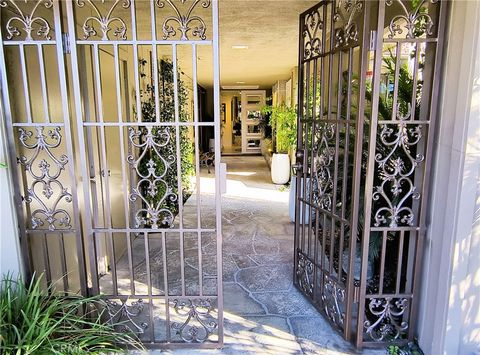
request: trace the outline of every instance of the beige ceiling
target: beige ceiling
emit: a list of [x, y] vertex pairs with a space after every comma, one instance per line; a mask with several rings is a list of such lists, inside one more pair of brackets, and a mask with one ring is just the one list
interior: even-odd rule
[[[258, 85], [262, 88], [270, 88], [275, 81], [289, 78], [291, 69], [297, 65], [298, 35], [298, 24], [299, 14], [318, 2], [314, 0], [220, 0], [219, 5], [220, 59], [221, 85]], [[248, 45], [248, 50], [232, 49], [232, 45]], [[238, 81], [244, 81], [246, 84], [237, 84]]]

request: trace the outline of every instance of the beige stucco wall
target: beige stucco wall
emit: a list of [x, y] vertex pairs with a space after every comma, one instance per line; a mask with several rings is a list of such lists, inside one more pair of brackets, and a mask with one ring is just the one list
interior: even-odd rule
[[[16, 216], [14, 212], [12, 194], [13, 188], [11, 182], [8, 167], [6, 168], [0, 168], [0, 198], [1, 202], [0, 207], [0, 277], [9, 272], [17, 274], [22, 270], [21, 263], [20, 249], [16, 224]], [[0, 127], [0, 163], [8, 164], [6, 137], [3, 123]], [[3, 109], [1, 99], [0, 102], [0, 117], [3, 117]]]
[[451, 1], [450, 25], [447, 37], [448, 46], [445, 55], [445, 70], [443, 84], [443, 92], [440, 98], [440, 124], [436, 139], [437, 145], [431, 203], [431, 212], [424, 259], [424, 266], [422, 300], [418, 333], [420, 344], [426, 354], [478, 354], [480, 350], [480, 88], [480, 1]]

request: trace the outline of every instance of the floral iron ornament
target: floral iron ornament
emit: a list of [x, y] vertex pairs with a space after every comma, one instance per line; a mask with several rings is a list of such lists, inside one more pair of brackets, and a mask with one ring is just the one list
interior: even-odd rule
[[[122, 1], [122, 6], [125, 10], [131, 6], [130, 0], [116, 0], [106, 14], [104, 16], [102, 13], [92, 0], [76, 0], [78, 7], [84, 7], [87, 2], [93, 10], [95, 15], [87, 17], [84, 22], [82, 27], [84, 32], [84, 38], [85, 40], [93, 36], [97, 35], [97, 31], [93, 25], [95, 22], [99, 24], [102, 35], [102, 40], [109, 40], [108, 33], [112, 30], [111, 25], [116, 22], [119, 26], [114, 29], [114, 36], [118, 39], [126, 40], [126, 33], [127, 29], [124, 20], [118, 17], [114, 17], [113, 13], [118, 4]], [[105, 0], [101, 0], [101, 4], [105, 4]]]
[[358, 39], [358, 25], [354, 20], [361, 11], [363, 7], [363, 2], [360, 0], [340, 0], [337, 4], [337, 8], [334, 17], [334, 21], [338, 22], [342, 19], [342, 27], [336, 28], [335, 31], [335, 48], [353, 45], [357, 43]]
[[[136, 130], [130, 127], [129, 130], [129, 140], [132, 145], [141, 151], [140, 155], [136, 158], [132, 155], [128, 155], [127, 160], [138, 177], [138, 181], [135, 187], [133, 187], [129, 197], [131, 202], [141, 200], [143, 206], [135, 212], [136, 228], [148, 225], [153, 229], [157, 229], [161, 226], [168, 226], [173, 227], [173, 214], [165, 205], [166, 200], [176, 201], [178, 197], [172, 190], [171, 186], [165, 181], [165, 177], [170, 166], [176, 161], [174, 155], [164, 157], [160, 151], [161, 148], [168, 145], [171, 137], [168, 128], [160, 129], [155, 129], [149, 126], [144, 130]], [[142, 171], [141, 167], [143, 158], [147, 160], [147, 171]]]
[[332, 322], [341, 328], [344, 326], [345, 314], [343, 310], [344, 305], [346, 297], [346, 290], [338, 285], [337, 282], [327, 275], [324, 275], [324, 284], [323, 291], [321, 296], [323, 304], [325, 314], [329, 317]]
[[[409, 12], [402, 0], [395, 0], [395, 2], [398, 3], [403, 13], [392, 18], [388, 27], [389, 33], [388, 38], [394, 38], [396, 34], [402, 34], [403, 30], [398, 22], [400, 21], [404, 23], [404, 27], [406, 30], [406, 39], [413, 39], [425, 34], [432, 35], [434, 31], [432, 31], [434, 24], [430, 15], [426, 11], [425, 3], [429, 1], [427, 0], [423, 0], [419, 1], [416, 7]], [[385, 0], [386, 6], [393, 6], [394, 0]], [[433, 5], [439, 1], [437, 0], [429, 0]]]
[[[181, 337], [183, 341], [190, 343], [202, 343], [206, 341], [215, 330], [217, 327], [217, 323], [213, 320], [207, 321], [213, 308], [210, 299], [206, 299], [204, 300], [173, 300], [173, 307], [176, 313], [181, 316], [186, 316], [185, 322], [181, 323], [176, 322], [172, 323], [171, 328]], [[193, 322], [198, 323], [199, 326], [192, 324]]]
[[309, 296], [313, 296], [313, 290], [314, 286], [313, 281], [314, 275], [313, 277], [314, 265], [303, 253], [299, 252], [297, 254], [298, 261], [297, 264], [297, 272], [296, 270], [297, 281], [300, 287], [305, 294]]
[[377, 342], [387, 340], [397, 340], [408, 328], [408, 323], [402, 320], [403, 317], [407, 308], [408, 300], [404, 298], [395, 299], [388, 297], [386, 298], [379, 298], [370, 300], [368, 308], [370, 312], [376, 319], [373, 323], [369, 320], [364, 322], [364, 327], [366, 330], [366, 334], [370, 336], [371, 339]]
[[321, 18], [320, 12], [317, 9], [312, 12], [307, 14], [305, 17], [304, 29], [303, 34], [305, 43], [304, 44], [304, 60], [310, 59], [310, 58], [321, 54], [322, 50], [322, 42], [320, 38], [321, 33], [324, 28], [324, 24]]
[[[179, 9], [172, 0], [157, 0], [156, 3], [159, 8], [164, 8], [167, 2], [175, 13], [175, 15], [169, 16], [164, 20], [162, 28], [163, 34], [164, 32], [163, 39], [165, 40], [176, 35], [176, 30], [170, 23], [175, 21], [179, 27], [177, 28], [181, 33], [181, 40], [189, 40], [188, 36], [188, 32], [191, 31], [193, 36], [205, 40], [206, 38], [206, 25], [204, 20], [200, 17], [196, 15], [191, 14], [200, 2], [202, 8], [209, 8], [211, 0], [194, 0], [185, 14], [182, 14]], [[180, 0], [181, 4], [185, 4], [188, 0]], [[194, 28], [190, 27], [194, 23], [198, 24]]]
[[[6, 21], [7, 40], [21, 35], [20, 29], [12, 23], [18, 22], [21, 24], [26, 35], [25, 40], [29, 41], [33, 40], [32, 34], [35, 30], [33, 26], [37, 25], [36, 33], [41, 39], [51, 40], [50, 33], [51, 27], [45, 18], [35, 15], [38, 8], [42, 3], [48, 9], [54, 5], [52, 0], [37, 0], [30, 13], [24, 13], [14, 0], [0, 0], [0, 7], [7, 8], [10, 4], [16, 16], [11, 17]], [[27, 0], [24, 1], [27, 5]]]
[[380, 170], [380, 178], [382, 181], [380, 185], [376, 186], [372, 197], [374, 201], [383, 200], [387, 205], [377, 209], [374, 215], [375, 226], [380, 226], [388, 223], [389, 227], [395, 228], [400, 224], [411, 226], [414, 221], [414, 214], [412, 208], [407, 205], [410, 199], [419, 200], [420, 194], [416, 189], [412, 180], [416, 168], [424, 160], [424, 156], [421, 154], [412, 155], [411, 147], [415, 147], [420, 141], [422, 137], [422, 131], [420, 125], [407, 125], [406, 121], [411, 115], [401, 116], [397, 113], [399, 123], [394, 126], [385, 124], [381, 125], [382, 129], [379, 136], [381, 144], [390, 150], [384, 156], [379, 153], [376, 154], [375, 159]]
[[140, 318], [144, 309], [144, 303], [142, 299], [138, 299], [137, 301], [132, 301], [130, 305], [127, 304], [128, 300], [120, 301], [120, 303], [114, 300], [106, 299], [106, 308], [108, 312], [108, 322], [111, 324], [120, 324], [115, 327], [117, 331], [128, 332], [132, 332], [138, 334], [143, 334], [148, 325], [147, 323], [136, 320], [136, 318]]
[[[31, 211], [31, 225], [34, 230], [46, 224], [47, 222], [49, 231], [53, 231], [59, 228], [70, 229], [70, 225], [71, 219], [69, 213], [64, 209], [58, 207], [61, 202], [72, 202], [72, 194], [61, 184], [60, 177], [68, 161], [67, 156], [62, 154], [59, 158], [55, 156], [53, 150], [61, 145], [61, 139], [60, 128], [56, 127], [48, 131], [46, 136], [43, 127], [37, 127], [35, 137], [33, 137], [33, 132], [21, 128], [19, 129], [20, 135], [19, 140], [22, 146], [34, 152], [28, 159], [24, 154], [18, 158], [18, 163], [24, 167], [25, 171], [33, 181], [28, 188], [24, 199], [26, 203], [30, 204], [34, 203], [40, 207]], [[40, 193], [38, 186], [42, 189]]]

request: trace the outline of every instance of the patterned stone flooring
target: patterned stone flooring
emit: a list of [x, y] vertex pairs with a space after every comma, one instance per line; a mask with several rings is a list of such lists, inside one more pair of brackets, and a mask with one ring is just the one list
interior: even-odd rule
[[[222, 206], [223, 210], [224, 272], [225, 347], [221, 350], [171, 350], [166, 352], [177, 354], [214, 354], [218, 353], [227, 354], [352, 354], [356, 353], [355, 349], [338, 334], [310, 304], [293, 285], [293, 225], [288, 218], [288, 192], [270, 183], [270, 173], [263, 157], [237, 157], [223, 157], [227, 165], [227, 192], [224, 196]], [[384, 350], [365, 350], [363, 354], [385, 354]]]

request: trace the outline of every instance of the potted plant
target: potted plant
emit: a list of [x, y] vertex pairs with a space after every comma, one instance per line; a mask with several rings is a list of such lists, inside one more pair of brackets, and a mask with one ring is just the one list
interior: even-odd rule
[[271, 176], [273, 184], [285, 184], [289, 182], [290, 178], [290, 159], [289, 154], [295, 145], [296, 144], [297, 124], [297, 116], [295, 108], [289, 107], [283, 104], [279, 106], [267, 106], [262, 109], [262, 113], [265, 115], [270, 114], [270, 124], [272, 125], [275, 152], [272, 157], [271, 172]]

